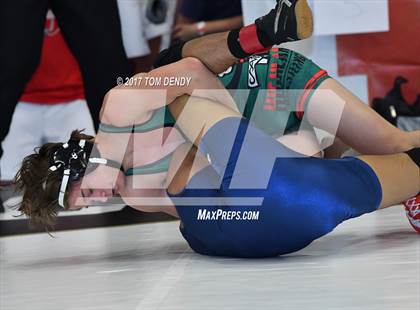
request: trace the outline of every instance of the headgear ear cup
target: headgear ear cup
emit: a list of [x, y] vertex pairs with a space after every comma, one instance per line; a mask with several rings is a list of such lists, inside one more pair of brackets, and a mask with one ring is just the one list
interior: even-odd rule
[[66, 143], [65, 143], [55, 152], [50, 160], [51, 167], [48, 169], [52, 172], [62, 174], [62, 180], [58, 197], [58, 202], [61, 207], [65, 208], [64, 200], [67, 188], [69, 183], [79, 181], [82, 177], [96, 169], [99, 165], [103, 165], [117, 169], [122, 170], [122, 164], [113, 160], [109, 160], [101, 157], [99, 150], [95, 147], [93, 143], [85, 140], [75, 141], [77, 140], [70, 140]]
[[152, 23], [157, 25], [162, 24], [166, 21], [168, 12], [168, 7], [167, 0], [149, 0], [147, 1], [146, 14], [146, 18]]
[[84, 176], [87, 167], [89, 162], [89, 156], [92, 152], [93, 144], [82, 140], [80, 141], [70, 140], [56, 151], [50, 161], [51, 168], [49, 170], [53, 171], [69, 169], [70, 173], [69, 181], [72, 182], [77, 181]]

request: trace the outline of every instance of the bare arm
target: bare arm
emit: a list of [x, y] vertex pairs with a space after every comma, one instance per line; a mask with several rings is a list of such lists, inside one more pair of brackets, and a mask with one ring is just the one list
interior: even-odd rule
[[181, 14], [179, 13], [177, 16], [176, 20], [176, 24], [190, 24], [194, 22], [194, 21], [188, 18], [187, 18]]
[[[154, 70], [149, 73], [143, 73], [133, 77], [134, 85], [124, 85], [115, 88], [108, 93], [105, 99], [101, 112], [101, 122], [119, 127], [129, 126], [147, 121], [153, 111], [171, 103], [177, 98], [183, 95], [192, 95], [210, 99], [221, 103], [233, 109], [236, 107], [233, 100], [218, 78], [205, 67], [198, 59], [192, 58], [186, 58], [178, 62]], [[182, 85], [166, 85], [165, 82], [168, 78], [177, 79], [187, 79], [189, 83]], [[156, 84], [155, 81], [160, 81], [160, 84]]]
[[[205, 22], [205, 28], [202, 30], [207, 34], [221, 32], [239, 28], [243, 26], [243, 17], [241, 15], [233, 17], [211, 21]], [[188, 40], [200, 36], [198, 28], [198, 23], [193, 22], [188, 20], [182, 17], [175, 27], [173, 31], [173, 37], [176, 39]]]
[[243, 26], [243, 16], [242, 15], [229, 18], [218, 20], [207, 22], [206, 23], [206, 30], [205, 28], [206, 33], [213, 33], [225, 31], [237, 28], [239, 28]]
[[[179, 62], [154, 70], [148, 74], [141, 74], [134, 77], [142, 81], [135, 85], [125, 85], [115, 88], [108, 93], [105, 99], [103, 107], [101, 111], [101, 122], [116, 127], [125, 127], [143, 123], [149, 120], [153, 113], [153, 111], [171, 103], [178, 98], [195, 94], [197, 97], [210, 99], [212, 104], [217, 103], [222, 106], [230, 105], [236, 109], [235, 103], [221, 83], [199, 60], [192, 58], [187, 58]], [[125, 151], [130, 143], [131, 134], [129, 131], [125, 133], [110, 133], [99, 131], [95, 139], [95, 143], [104, 158], [110, 159], [122, 163], [125, 157]], [[187, 77], [191, 78], [191, 83], [187, 85], [179, 87], [171, 86], [151, 86], [151, 82], [147, 82], [147, 78], [166, 78], [168, 77]], [[96, 174], [102, 173], [102, 175], [113, 174], [115, 180], [116, 170], [108, 167], [102, 167], [95, 170]], [[209, 104], [209, 114], [213, 108]], [[108, 178], [102, 177], [104, 180], [113, 178]]]
[[[229, 52], [228, 41], [229, 32], [222, 32], [220, 33], [210, 34], [190, 41], [185, 44], [182, 51], [182, 57], [195, 57], [201, 60], [209, 70], [216, 74], [222, 73], [223, 72], [239, 61]], [[213, 48], [208, 48], [210, 46]]]

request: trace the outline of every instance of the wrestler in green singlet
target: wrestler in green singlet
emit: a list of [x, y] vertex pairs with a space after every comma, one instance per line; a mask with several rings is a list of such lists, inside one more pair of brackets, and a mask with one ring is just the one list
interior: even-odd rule
[[[231, 67], [225, 72], [218, 76], [225, 87], [230, 90], [239, 110], [245, 118], [249, 119], [260, 129], [271, 135], [280, 135], [293, 132], [298, 130], [302, 119], [304, 110], [312, 91], [319, 87], [322, 82], [329, 78], [328, 74], [310, 60], [298, 53], [287, 49], [280, 49], [274, 48], [269, 53], [254, 55]], [[107, 133], [143, 133], [158, 130], [164, 127], [171, 127], [175, 126], [175, 120], [165, 106], [154, 112], [149, 121], [129, 127], [118, 128], [103, 124], [99, 127], [101, 131]], [[125, 175], [136, 175], [160, 173], [168, 170], [171, 157], [170, 155], [146, 166], [138, 167], [128, 170]], [[237, 92], [234, 90], [246, 90]], [[293, 90], [286, 93], [285, 90]]]

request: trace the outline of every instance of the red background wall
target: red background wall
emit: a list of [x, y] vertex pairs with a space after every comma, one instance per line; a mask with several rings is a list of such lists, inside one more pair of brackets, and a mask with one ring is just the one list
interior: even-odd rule
[[370, 102], [375, 97], [383, 97], [392, 87], [394, 79], [398, 74], [405, 77], [410, 81], [403, 88], [406, 99], [410, 103], [414, 102], [416, 95], [420, 93], [420, 0], [389, 0], [390, 12], [390, 32], [369, 34], [343, 35], [337, 36], [337, 47], [339, 71], [340, 75], [366, 74], [368, 77]]

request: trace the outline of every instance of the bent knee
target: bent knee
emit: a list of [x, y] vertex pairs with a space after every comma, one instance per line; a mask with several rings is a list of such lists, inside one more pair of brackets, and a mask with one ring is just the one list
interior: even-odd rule
[[181, 60], [181, 61], [185, 67], [189, 71], [193, 73], [197, 73], [201, 74], [203, 71], [204, 70], [208, 70], [207, 68], [201, 60], [197, 58], [193, 57], [188, 57]]

